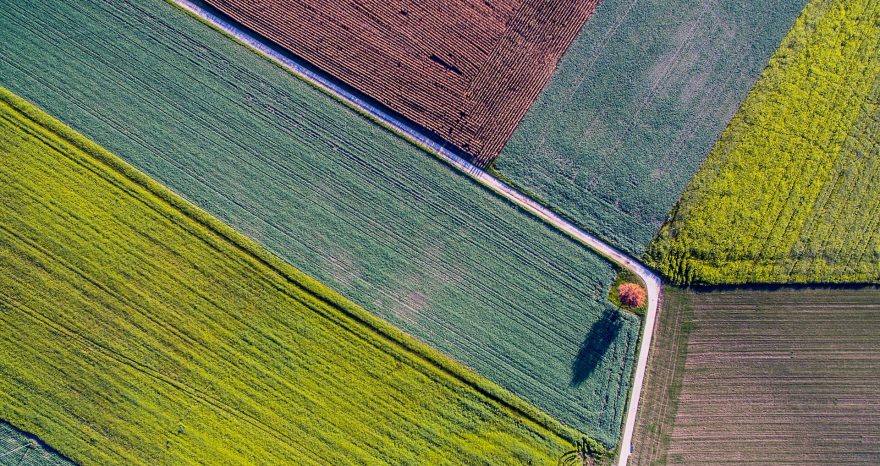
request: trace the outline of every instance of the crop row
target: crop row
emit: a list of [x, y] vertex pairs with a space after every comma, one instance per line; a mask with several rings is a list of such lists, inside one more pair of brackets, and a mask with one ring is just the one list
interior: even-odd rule
[[564, 438], [492, 399], [413, 350], [421, 345], [386, 329], [367, 313], [293, 269], [204, 214], [104, 151], [3, 91], [0, 107], [0, 140], [3, 151], [0, 227], [0, 416], [33, 432], [78, 462], [100, 464], [270, 463], [322, 464], [343, 462], [382, 463], [457, 463], [551, 461], [566, 447]]
[[74, 464], [37, 438], [16, 428], [7, 422], [0, 421], [0, 462], [6, 464], [52, 466], [73, 466]]
[[652, 353], [644, 397], [652, 401], [639, 412], [636, 458], [642, 463], [686, 464], [705, 463], [708, 458], [714, 463], [809, 464], [877, 464], [880, 459], [880, 410], [876, 409], [880, 393], [880, 342], [876, 337], [880, 331], [880, 289], [870, 287], [861, 289], [798, 288], [768, 291], [751, 289], [709, 290], [667, 290], [672, 298], [665, 303], [656, 341], [661, 351]]
[[633, 255], [642, 255], [672, 208], [763, 69], [806, 1], [802, 0], [746, 0], [723, 2], [661, 1], [603, 0], [560, 62], [555, 73], [496, 161], [496, 169], [506, 178], [563, 212], [569, 219]]

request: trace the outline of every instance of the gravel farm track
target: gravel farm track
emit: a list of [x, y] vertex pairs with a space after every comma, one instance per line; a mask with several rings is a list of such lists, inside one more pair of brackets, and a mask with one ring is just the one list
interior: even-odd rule
[[418, 145], [462, 172], [478, 183], [615, 263], [639, 276], [647, 287], [649, 303], [644, 318], [636, 368], [628, 404], [617, 465], [626, 466], [631, 450], [632, 437], [635, 424], [661, 290], [661, 279], [636, 260], [572, 224], [549, 209], [456, 154], [431, 138], [427, 137], [411, 124], [392, 115], [387, 111], [362, 99], [334, 82], [313, 71], [307, 66], [279, 52], [262, 40], [200, 5], [189, 0], [173, 0], [176, 5], [256, 51], [267, 58], [358, 110], [392, 131]]

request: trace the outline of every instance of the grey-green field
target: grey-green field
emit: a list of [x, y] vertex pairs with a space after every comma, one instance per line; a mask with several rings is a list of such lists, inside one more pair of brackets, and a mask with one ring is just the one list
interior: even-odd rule
[[800, 12], [807, 0], [688, 1], [684, 0], [603, 0], [559, 65], [551, 81], [525, 117], [497, 160], [495, 169], [507, 179], [558, 209], [563, 215], [632, 255], [641, 256], [726, 126]]

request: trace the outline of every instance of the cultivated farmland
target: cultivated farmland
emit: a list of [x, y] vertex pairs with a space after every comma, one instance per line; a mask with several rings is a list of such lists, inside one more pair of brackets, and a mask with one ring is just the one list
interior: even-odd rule
[[566, 217], [629, 253], [642, 254], [766, 64], [802, 8], [805, 0], [769, 0], [709, 1], [669, 0], [659, 1], [603, 0], [563, 58], [550, 82], [525, 117], [496, 162], [499, 174], [562, 212]]
[[205, 0], [209, 4], [318, 68], [371, 97], [471, 154], [481, 163], [487, 163], [496, 157], [522, 117], [549, 79], [556, 64], [592, 12], [598, 0], [571, 1], [555, 0], [505, 0], [490, 2], [479, 0], [452, 0], [437, 2], [414, 2], [410, 0], [379, 0], [326, 2], [322, 0], [274, 0], [267, 2], [248, 0]]
[[651, 248], [651, 262], [668, 277], [680, 283], [817, 282], [880, 282], [880, 59], [880, 2], [869, 0], [814, 0], [808, 5], [769, 66], [687, 190], [670, 221]]
[[525, 404], [343, 299], [119, 160], [5, 91], [0, 96], [0, 145], [4, 162], [0, 167], [0, 320], [0, 416], [36, 434], [78, 462], [94, 464], [311, 464], [374, 463], [404, 464], [552, 462], [566, 447], [563, 436], [576, 435]]
[[668, 290], [655, 337], [657, 351], [652, 351], [642, 408], [639, 413], [634, 456], [635, 464], [705, 464], [709, 458], [715, 464], [880, 464], [880, 288], [847, 289], [803, 288], [767, 291], [744, 288], [710, 291]]
[[0, 43], [0, 81], [161, 182], [341, 294], [562, 420], [611, 446], [617, 442], [636, 349], [638, 320], [611, 307], [606, 296], [616, 273], [611, 264], [482, 188], [442, 163], [165, 2], [40, 2], [33, 4], [0, 0], [0, 22], [5, 25]]

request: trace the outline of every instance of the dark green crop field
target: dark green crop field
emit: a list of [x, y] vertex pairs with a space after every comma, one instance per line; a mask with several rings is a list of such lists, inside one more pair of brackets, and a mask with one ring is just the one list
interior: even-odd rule
[[846, 282], [880, 282], [880, 2], [873, 0], [815, 0], [810, 3], [680, 201], [675, 214], [651, 248], [650, 262], [672, 280], [683, 283]]
[[336, 291], [563, 421], [610, 446], [617, 442], [634, 359], [639, 323], [634, 317], [619, 313], [605, 299], [616, 270], [608, 262], [500, 199], [437, 160], [161, 0], [137, 2], [48, 1], [29, 4], [0, 0], [0, 82], [167, 186]]
[[538, 411], [345, 300], [41, 112], [0, 89], [0, 247], [0, 417], [32, 432], [77, 462], [88, 464], [490, 464], [551, 463], [567, 446], [562, 436], [576, 436]]
[[496, 169], [504, 176], [561, 211], [565, 216], [633, 255], [642, 254], [759, 75], [806, 2], [802, 0], [691, 1], [687, 0], [603, 0], [559, 65], [552, 80], [526, 116], [496, 162]]
[[880, 463], [880, 287], [847, 288], [837, 287], [686, 289], [667, 287], [657, 325], [634, 436], [633, 465], [675, 464], [875, 465]]

